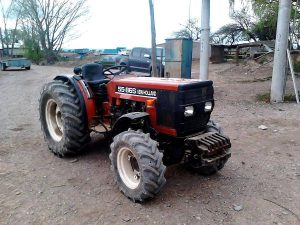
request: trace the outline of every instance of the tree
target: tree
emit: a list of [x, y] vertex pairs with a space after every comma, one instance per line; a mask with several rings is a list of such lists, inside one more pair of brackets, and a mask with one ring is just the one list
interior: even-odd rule
[[232, 23], [233, 24], [228, 24], [223, 26], [216, 32], [212, 34], [210, 38], [212, 43], [217, 44], [224, 44], [231, 45], [236, 43], [240, 41], [249, 40], [248, 36], [245, 34], [244, 29], [239, 26], [238, 24]]
[[[246, 0], [243, 1], [245, 7], [251, 7], [252, 11], [249, 10], [248, 16], [246, 16], [246, 21], [250, 19], [250, 26], [244, 27], [247, 32], [248, 30], [248, 36], [253, 40], [272, 40], [276, 39], [277, 19], [278, 12], [279, 6], [279, 0], [254, 0], [248, 1], [248, 5], [246, 5]], [[291, 19], [290, 24], [291, 28], [296, 28], [290, 30], [293, 32], [292, 37], [293, 42], [299, 44], [298, 41], [300, 37], [300, 8], [296, 6], [297, 0], [292, 1], [293, 6], [291, 12]], [[233, 12], [231, 16], [235, 22], [244, 21], [243, 16], [241, 18], [240, 16], [236, 17], [237, 12], [233, 10]], [[230, 0], [232, 6], [234, 1]], [[250, 15], [254, 15], [251, 18]]]
[[6, 46], [7, 52], [8, 52], [9, 43], [8, 43], [7, 26], [7, 21], [9, 16], [10, 8], [9, 6], [6, 10], [3, 4], [2, 0], [0, 0], [0, 7], [2, 19], [2, 24], [3, 22], [4, 29], [0, 28], [0, 34], [1, 42], [3, 50], [4, 50]]
[[0, 26], [0, 39], [2, 48], [4, 51], [4, 39], [2, 33], [2, 29]]
[[[3, 50], [6, 46], [6, 54], [9, 55], [13, 56], [14, 46], [14, 45], [17, 40], [16, 38], [17, 34], [17, 28], [19, 21], [20, 15], [20, 11], [16, 6], [16, 2], [15, 0], [11, 0], [8, 5], [8, 7], [4, 7], [2, 0], [0, 0], [0, 10], [2, 18], [2, 24], [5, 28], [3, 30], [0, 26], [0, 38]], [[14, 28], [9, 30], [8, 25], [8, 21], [14, 21]], [[9, 52], [9, 48], [11, 48], [11, 52]]]
[[68, 38], [74, 38], [75, 34], [71, 32], [75, 29], [74, 28], [81, 18], [87, 14], [88, 12], [86, 5], [87, 0], [17, 0], [20, 9], [22, 9], [21, 14], [21, 19], [23, 25], [27, 26], [26, 30], [31, 30], [31, 32], [27, 32], [27, 35], [32, 35], [37, 37], [40, 46], [44, 53], [44, 56], [48, 63], [52, 63], [57, 60], [57, 54], [61, 48], [64, 41]]
[[232, 18], [234, 22], [233, 23], [222, 26], [219, 30], [211, 35], [211, 37], [212, 41], [216, 43], [229, 44], [231, 45], [241, 41], [257, 41], [257, 37], [253, 31], [253, 30], [255, 26], [255, 20], [249, 11], [250, 10], [246, 7], [245, 7], [241, 9], [242, 10], [232, 12], [231, 17]]
[[297, 49], [300, 49], [300, 42], [299, 44], [300, 36], [300, 8], [298, 4], [297, 6], [297, 1], [292, 1], [291, 18], [291, 27], [290, 31], [291, 33], [291, 44], [296, 46]]
[[253, 11], [256, 17], [257, 17], [257, 21], [253, 31], [260, 40], [272, 40], [276, 39], [277, 18], [278, 12], [279, 1], [277, 0], [271, 0], [267, 1], [263, 0], [252, 0], [252, 5]]
[[178, 31], [173, 32], [173, 36], [176, 38], [186, 38], [195, 40], [199, 40], [200, 39], [201, 29], [199, 22], [200, 21], [196, 18], [192, 18], [192, 19], [187, 20], [185, 24], [181, 24], [181, 25], [183, 28]]

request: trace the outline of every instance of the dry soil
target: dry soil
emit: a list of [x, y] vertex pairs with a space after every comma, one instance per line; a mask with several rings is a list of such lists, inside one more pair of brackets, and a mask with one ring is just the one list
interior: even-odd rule
[[[72, 158], [58, 158], [48, 151], [40, 130], [38, 110], [38, 99], [42, 85], [58, 74], [72, 73], [72, 68], [49, 66], [32, 66], [31, 70], [0, 71], [0, 224], [24, 225], [29, 224], [170, 224], [287, 224], [300, 224], [300, 107], [293, 103], [272, 104], [256, 101], [255, 95], [269, 92], [270, 86], [271, 66], [260, 66], [253, 63], [238, 66], [227, 64], [210, 65], [210, 79], [214, 80], [216, 105], [212, 116], [222, 126], [232, 142], [232, 156], [222, 171], [212, 177], [204, 177], [188, 172], [183, 166], [177, 165], [168, 168], [166, 173], [167, 183], [159, 195], [154, 199], [143, 204], [133, 203], [121, 194], [113, 179], [108, 156], [110, 149], [96, 136], [83, 155]], [[198, 64], [193, 66], [193, 76], [197, 78]], [[290, 77], [288, 83], [288, 91], [292, 93]], [[259, 125], [265, 125], [267, 130], [258, 129]]]

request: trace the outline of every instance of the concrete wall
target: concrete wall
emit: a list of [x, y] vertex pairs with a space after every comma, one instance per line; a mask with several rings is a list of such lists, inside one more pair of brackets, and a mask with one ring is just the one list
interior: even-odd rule
[[193, 48], [192, 59], [195, 60], [199, 60], [200, 58], [200, 41], [193, 41]]

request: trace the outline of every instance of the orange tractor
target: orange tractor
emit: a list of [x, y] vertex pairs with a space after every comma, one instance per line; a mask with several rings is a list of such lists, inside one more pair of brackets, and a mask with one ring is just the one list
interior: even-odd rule
[[213, 82], [190, 79], [180, 79], [145, 77], [140, 77], [132, 75], [121, 75], [127, 68], [123, 66], [116, 66], [103, 70], [102, 64], [87, 64], [80, 68], [74, 68], [74, 75], [67, 76], [63, 75], [55, 77], [53, 81], [46, 84], [42, 91], [39, 104], [40, 119], [44, 136], [50, 150], [59, 157], [77, 153], [85, 148], [89, 142], [91, 132], [98, 132], [102, 126], [102, 133], [110, 142], [110, 156], [112, 170], [121, 192], [133, 201], [142, 201], [154, 197], [161, 189], [166, 181], [164, 176], [167, 165], [179, 163], [185, 163], [187, 167], [201, 174], [208, 175], [213, 174], [222, 169], [231, 155], [230, 150], [231, 144], [229, 138], [224, 135], [220, 127], [209, 118], [214, 107], [213, 88]]

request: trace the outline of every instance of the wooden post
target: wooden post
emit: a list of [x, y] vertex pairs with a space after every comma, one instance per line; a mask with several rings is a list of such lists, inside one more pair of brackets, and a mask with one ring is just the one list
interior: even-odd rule
[[239, 46], [238, 47], [237, 45], [235, 54], [236, 64], [238, 67], [239, 63]]
[[297, 104], [299, 104], [299, 95], [297, 86], [296, 81], [296, 80], [294, 72], [293, 64], [290, 53], [289, 49], [287, 49], [287, 55], [290, 69], [292, 77], [294, 88], [296, 100]]

